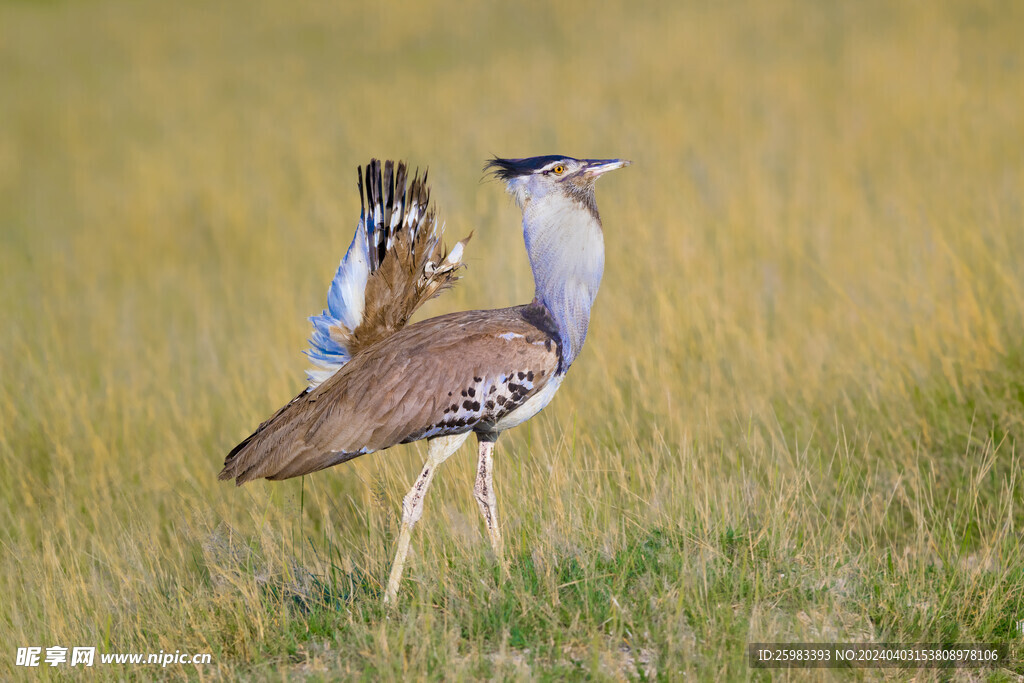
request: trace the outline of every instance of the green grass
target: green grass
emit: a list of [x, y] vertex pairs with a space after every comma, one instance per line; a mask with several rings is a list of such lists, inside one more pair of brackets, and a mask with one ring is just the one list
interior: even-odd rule
[[[345, 678], [761, 680], [773, 676], [747, 667], [745, 643], [760, 641], [998, 641], [1021, 650], [1024, 613], [1024, 271], [1022, 11], [1015, 3], [770, 2], [651, 4], [481, 3], [332, 7], [315, 3], [98, 2], [0, 3], [0, 589], [0, 678], [56, 678], [69, 672], [14, 668], [16, 647], [93, 645], [103, 652], [210, 652], [208, 667], [98, 667], [91, 677], [225, 679]], [[510, 569], [505, 578], [494, 561], [471, 493], [475, 459], [468, 446], [444, 465], [425, 504], [396, 613], [381, 606], [404, 494], [423, 461], [423, 446], [398, 447], [300, 480], [232, 488], [215, 480], [226, 451], [302, 386], [307, 316], [317, 312], [358, 216], [353, 167], [376, 155], [427, 166], [450, 243], [474, 229], [465, 281], [424, 313], [526, 302], [533, 294], [515, 208], [496, 183], [479, 182], [485, 158], [552, 153], [633, 159], [635, 165], [600, 182], [598, 194], [607, 241], [607, 270], [584, 351], [556, 399], [541, 416], [503, 436], [496, 450], [496, 486]], [[1008, 681], [1024, 673], [1018, 662], [979, 677]], [[858, 670], [853, 677], [900, 677], [896, 670]]]

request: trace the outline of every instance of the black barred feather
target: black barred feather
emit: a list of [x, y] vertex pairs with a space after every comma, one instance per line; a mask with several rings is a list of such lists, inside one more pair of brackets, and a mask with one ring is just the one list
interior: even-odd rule
[[314, 329], [308, 354], [316, 366], [307, 372], [311, 389], [335, 372], [363, 348], [399, 331], [422, 304], [453, 284], [458, 279], [464, 238], [449, 255], [441, 244], [442, 229], [438, 224], [435, 210], [431, 205], [426, 173], [420, 178], [417, 170], [410, 183], [407, 164], [373, 159], [366, 166], [357, 168], [357, 183], [360, 195], [361, 215], [353, 243], [338, 269], [328, 295], [329, 309], [312, 318]]

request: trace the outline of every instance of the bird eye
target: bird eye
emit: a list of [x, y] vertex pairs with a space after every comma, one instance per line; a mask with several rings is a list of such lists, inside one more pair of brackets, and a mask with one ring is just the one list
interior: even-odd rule
[[555, 166], [552, 170], [556, 175], [560, 175], [564, 172], [565, 168], [563, 165], [560, 164]]

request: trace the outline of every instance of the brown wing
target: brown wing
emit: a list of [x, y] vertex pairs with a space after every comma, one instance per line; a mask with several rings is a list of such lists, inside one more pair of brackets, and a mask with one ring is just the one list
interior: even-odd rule
[[261, 426], [229, 454], [219, 478], [235, 478], [238, 484], [257, 478], [283, 479], [310, 473], [395, 444], [470, 431], [488, 431], [499, 420], [542, 389], [558, 369], [559, 350], [551, 319], [543, 307], [533, 305], [489, 311], [470, 311], [441, 316], [405, 328], [361, 352], [316, 390], [302, 393]]

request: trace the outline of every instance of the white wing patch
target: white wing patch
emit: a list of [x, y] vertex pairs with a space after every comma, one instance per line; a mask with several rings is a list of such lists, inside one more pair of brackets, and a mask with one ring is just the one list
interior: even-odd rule
[[346, 335], [337, 333], [343, 330], [349, 334], [361, 323], [365, 305], [365, 289], [370, 272], [369, 249], [365, 220], [361, 217], [352, 242], [337, 270], [328, 292], [328, 310], [310, 318], [313, 328], [309, 349], [305, 352], [315, 366], [307, 370], [308, 390], [312, 390], [342, 367], [352, 357], [348, 349], [338, 340]]
[[365, 304], [365, 290], [370, 271], [368, 244], [365, 222], [360, 219], [353, 241], [339, 267], [329, 295], [329, 308], [350, 332], [356, 329], [362, 321]]

